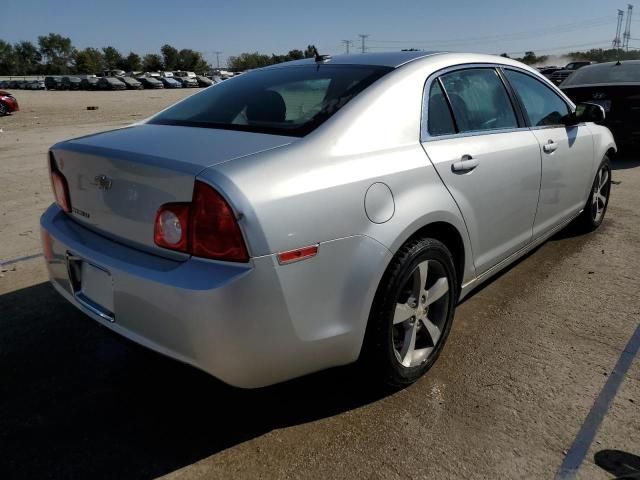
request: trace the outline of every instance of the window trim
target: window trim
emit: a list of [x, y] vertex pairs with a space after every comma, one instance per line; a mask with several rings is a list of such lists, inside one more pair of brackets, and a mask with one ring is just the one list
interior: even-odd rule
[[[559, 96], [567, 105], [571, 111], [575, 112], [575, 104], [561, 91], [544, 79], [538, 78], [530, 72], [517, 66], [495, 63], [475, 63], [452, 65], [438, 70], [430, 74], [425, 81], [423, 88], [420, 125], [420, 142], [423, 143], [454, 138], [462, 138], [475, 136], [508, 133], [519, 131], [553, 128], [558, 128], [558, 126], [547, 126], [531, 127], [519, 98], [511, 85], [500, 70], [510, 69], [527, 75], [540, 82]], [[455, 71], [475, 68], [489, 68], [495, 70], [505, 86], [518, 120], [518, 127], [493, 130], [486, 130], [433, 136], [428, 133], [428, 101], [431, 85], [443, 75]], [[441, 84], [448, 102], [448, 95]], [[450, 112], [452, 106], [449, 104]], [[457, 126], [454, 115], [454, 122]]]
[[[536, 81], [546, 88], [552, 93], [556, 95], [567, 107], [570, 113], [575, 112], [575, 105], [567, 99], [565, 95], [554, 86], [551, 86], [544, 82], [540, 79], [523, 69], [506, 65], [500, 68], [503, 70], [511, 70], [525, 75]], [[562, 124], [545, 125], [541, 126], [532, 125], [530, 119], [520, 95], [515, 88], [510, 83], [505, 73], [503, 77], [513, 91], [519, 105], [522, 111], [526, 125], [531, 130], [539, 130], [557, 128], [566, 128], [566, 125]], [[585, 123], [581, 123], [578, 125], [582, 125]]]

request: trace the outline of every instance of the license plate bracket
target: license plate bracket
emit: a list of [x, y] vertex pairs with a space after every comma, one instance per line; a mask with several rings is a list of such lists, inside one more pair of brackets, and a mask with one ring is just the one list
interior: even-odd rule
[[93, 313], [108, 321], [115, 322], [113, 299], [113, 282], [111, 274], [108, 270], [86, 261], [80, 257], [67, 253], [67, 267], [71, 288], [74, 296], [78, 302]]

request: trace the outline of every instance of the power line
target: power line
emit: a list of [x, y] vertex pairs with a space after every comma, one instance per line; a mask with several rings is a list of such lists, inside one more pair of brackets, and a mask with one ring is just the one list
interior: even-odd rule
[[347, 56], [350, 52], [350, 46], [354, 45], [353, 44], [353, 41], [349, 40], [341, 40], [341, 43], [345, 46]]
[[563, 34], [569, 31], [602, 26], [609, 25], [611, 21], [610, 17], [598, 17], [598, 18], [567, 24], [521, 32], [499, 34], [487, 36], [460, 38], [453, 40], [444, 41], [440, 40], [436, 41], [414, 40], [395, 40], [371, 39], [370, 43], [391, 43], [421, 45], [448, 45], [452, 46], [478, 42], [491, 43], [513, 40], [518, 40], [543, 35]]
[[216, 56], [216, 60], [218, 70], [220, 67], [219, 55], [223, 53], [222, 51], [213, 51], [212, 54], [213, 52]]
[[368, 34], [358, 34], [362, 41], [362, 53], [364, 54], [366, 50], [365, 43], [365, 39], [371, 35]]
[[629, 48], [629, 42], [631, 35], [631, 23], [632, 17], [633, 5], [629, 4], [628, 3], [627, 16], [625, 30], [623, 34], [623, 39], [624, 47], [628, 52]]

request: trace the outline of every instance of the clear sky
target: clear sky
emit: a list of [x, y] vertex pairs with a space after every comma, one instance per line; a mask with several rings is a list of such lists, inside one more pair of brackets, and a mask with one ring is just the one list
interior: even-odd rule
[[[224, 51], [221, 59], [247, 51], [259, 51], [263, 53], [284, 53], [293, 48], [303, 49], [310, 43], [317, 45], [321, 53], [339, 54], [345, 50], [341, 40], [353, 40], [352, 52], [360, 51], [359, 33], [371, 35], [366, 39], [370, 52], [411, 48], [519, 54], [527, 49], [544, 54], [610, 46], [615, 34], [617, 9], [626, 9], [626, 2], [619, 0], [459, 0], [455, 1], [411, 0], [307, 0], [289, 1], [229, 0], [225, 1], [177, 0], [3, 0], [0, 6], [0, 37], [6, 41], [37, 40], [38, 35], [54, 32], [70, 37], [77, 48], [113, 45], [125, 54], [132, 50], [141, 54], [158, 52], [161, 45], [168, 43], [178, 48], [192, 48], [202, 52], [209, 61], [215, 60], [214, 50]], [[640, 1], [631, 27], [633, 37], [640, 39]], [[631, 46], [640, 47], [640, 40], [632, 41]]]

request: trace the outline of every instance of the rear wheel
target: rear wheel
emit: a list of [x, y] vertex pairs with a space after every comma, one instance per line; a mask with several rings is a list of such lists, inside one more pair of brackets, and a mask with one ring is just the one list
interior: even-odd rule
[[458, 289], [454, 263], [451, 254], [444, 244], [434, 239], [426, 238], [408, 242], [395, 256], [384, 275], [378, 288], [370, 315], [363, 349], [362, 360], [369, 373], [391, 386], [403, 386], [414, 382], [433, 365], [443, 347], [450, 330], [458, 295]]
[[611, 171], [609, 158], [605, 156], [600, 165], [592, 185], [589, 197], [583, 211], [577, 220], [577, 226], [582, 230], [587, 232], [592, 231], [599, 227], [603, 220], [608, 206], [611, 187]]

